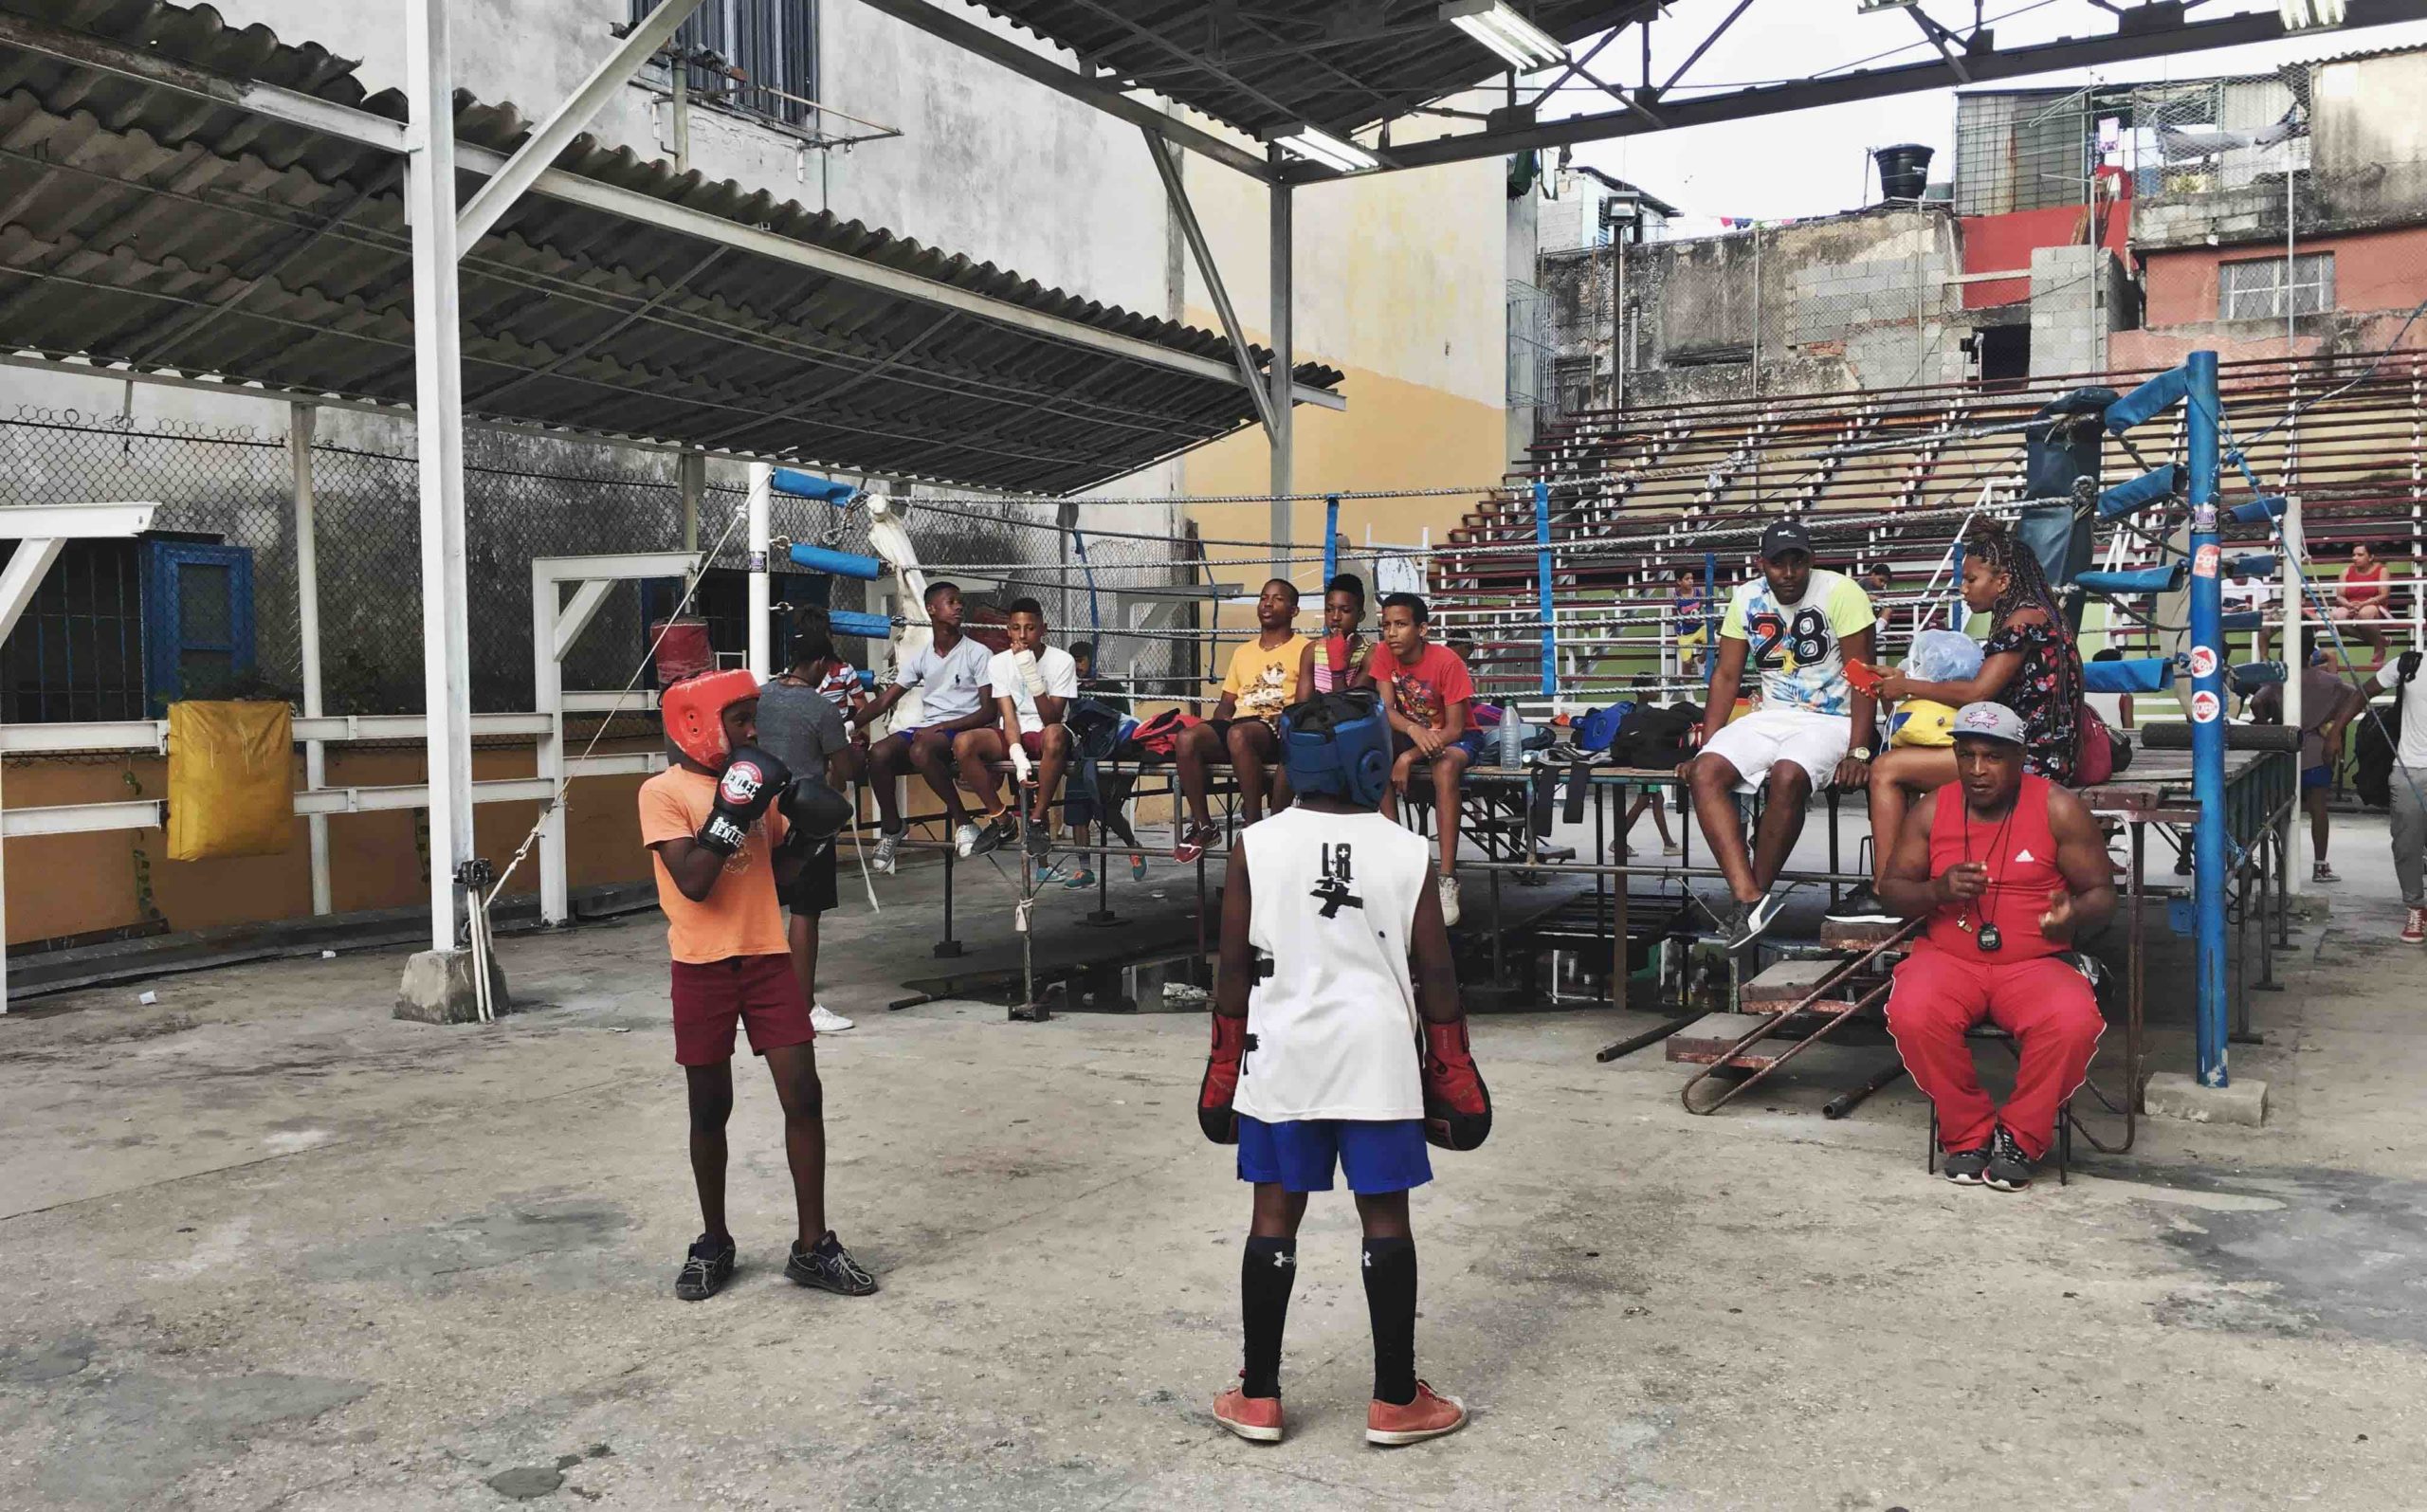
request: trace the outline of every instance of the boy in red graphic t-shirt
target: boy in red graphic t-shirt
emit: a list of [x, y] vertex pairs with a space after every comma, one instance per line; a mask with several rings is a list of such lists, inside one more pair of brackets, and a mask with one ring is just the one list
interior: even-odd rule
[[1380, 618], [1382, 645], [1374, 649], [1367, 665], [1375, 685], [1381, 690], [1397, 755], [1379, 810], [1387, 817], [1396, 818], [1398, 798], [1406, 790], [1417, 760], [1428, 762], [1439, 821], [1439, 892], [1446, 925], [1454, 925], [1461, 916], [1458, 883], [1454, 873], [1461, 826], [1459, 788], [1469, 756], [1458, 742], [1466, 733], [1474, 688], [1466, 664], [1452, 650], [1428, 640], [1429, 610], [1417, 594], [1399, 592], [1383, 597]]

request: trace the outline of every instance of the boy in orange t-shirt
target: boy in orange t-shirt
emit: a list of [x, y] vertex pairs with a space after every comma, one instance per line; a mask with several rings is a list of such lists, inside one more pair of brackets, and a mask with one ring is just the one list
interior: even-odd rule
[[743, 670], [690, 678], [666, 689], [661, 700], [672, 761], [638, 792], [642, 839], [650, 849], [661, 907], [667, 916], [676, 1060], [685, 1068], [690, 1118], [689, 1148], [705, 1231], [690, 1247], [676, 1284], [677, 1298], [695, 1302], [714, 1295], [732, 1275], [738, 1254], [724, 1214], [725, 1127], [733, 1106], [731, 1061], [738, 1028], [746, 1029], [753, 1050], [766, 1060], [781, 1102], [799, 1226], [785, 1272], [794, 1283], [856, 1296], [876, 1291], [876, 1281], [846, 1251], [825, 1221], [822, 1098], [806, 1000], [794, 971], [778, 902], [776, 867], [796, 870], [797, 857], [780, 854], [788, 821], [775, 807], [790, 779], [780, 761], [755, 748], [757, 682]]

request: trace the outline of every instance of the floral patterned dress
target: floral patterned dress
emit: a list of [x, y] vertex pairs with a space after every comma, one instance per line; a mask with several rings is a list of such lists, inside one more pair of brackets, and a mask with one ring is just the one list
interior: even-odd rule
[[2022, 664], [1998, 698], [2019, 716], [2025, 727], [2025, 772], [2068, 786], [2073, 781], [2077, 734], [2077, 708], [2082, 677], [2071, 647], [2056, 628], [2049, 623], [2008, 624], [1999, 628], [1983, 646], [1984, 657], [2019, 651]]

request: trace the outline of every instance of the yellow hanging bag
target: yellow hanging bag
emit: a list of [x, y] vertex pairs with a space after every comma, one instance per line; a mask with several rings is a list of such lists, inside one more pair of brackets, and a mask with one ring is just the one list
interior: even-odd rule
[[179, 701], [169, 706], [168, 811], [168, 856], [175, 862], [284, 853], [291, 846], [294, 811], [291, 710], [283, 701]]

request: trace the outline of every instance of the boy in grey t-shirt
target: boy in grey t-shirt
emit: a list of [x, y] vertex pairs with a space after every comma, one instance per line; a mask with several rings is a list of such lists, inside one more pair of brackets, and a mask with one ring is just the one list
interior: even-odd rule
[[[790, 668], [761, 687], [759, 744], [788, 767], [794, 778], [827, 781], [830, 759], [849, 748], [850, 738], [842, 715], [818, 687], [836, 656], [828, 631], [812, 625], [792, 639]], [[794, 971], [811, 1010], [811, 1024], [821, 1033], [851, 1029], [852, 1021], [819, 1003], [815, 990], [821, 914], [837, 906], [837, 846], [830, 841], [807, 856], [782, 898], [791, 914], [788, 938]]]

